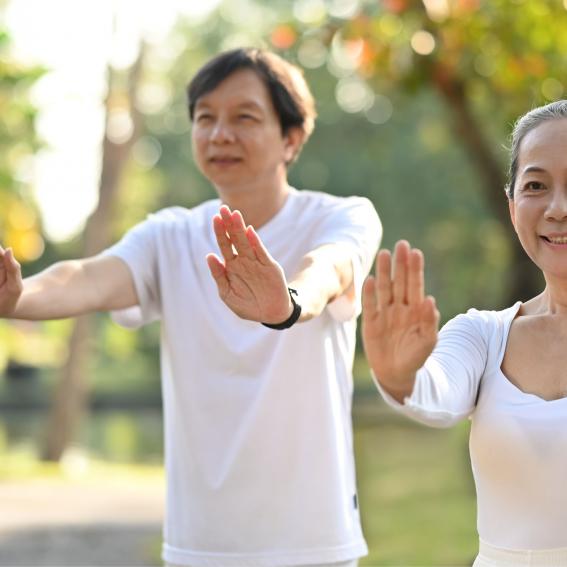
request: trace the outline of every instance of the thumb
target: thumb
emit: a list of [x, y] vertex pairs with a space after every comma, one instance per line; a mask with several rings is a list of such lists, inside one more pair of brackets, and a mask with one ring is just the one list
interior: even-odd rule
[[216, 283], [218, 287], [219, 293], [221, 296], [226, 293], [229, 289], [229, 284], [228, 279], [226, 275], [226, 270], [224, 265], [221, 261], [215, 254], [212, 253], [207, 255], [206, 259], [210, 272]]
[[429, 335], [435, 335], [437, 332], [439, 323], [440, 315], [437, 309], [435, 299], [431, 296], [427, 296], [422, 305], [422, 310], [421, 314], [422, 318], [421, 327], [423, 332]]

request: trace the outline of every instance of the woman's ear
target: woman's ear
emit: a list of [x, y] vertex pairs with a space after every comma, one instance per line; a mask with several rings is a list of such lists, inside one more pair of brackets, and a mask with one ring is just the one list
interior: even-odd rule
[[515, 200], [509, 197], [508, 199], [508, 203], [511, 221], [513, 225], [515, 230], [516, 230], [515, 216]]

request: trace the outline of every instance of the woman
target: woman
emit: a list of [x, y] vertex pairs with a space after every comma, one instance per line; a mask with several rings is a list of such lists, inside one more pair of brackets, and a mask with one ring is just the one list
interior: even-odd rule
[[479, 311], [472, 309], [448, 322], [437, 336], [439, 315], [433, 297], [424, 297], [423, 254], [404, 241], [397, 243], [393, 260], [389, 252], [382, 249], [376, 261], [376, 276], [364, 283], [363, 338], [366, 355], [382, 395], [389, 404], [411, 418], [432, 426], [448, 426], [471, 416], [470, 452], [478, 499], [478, 528], [481, 546], [474, 567], [536, 565], [567, 566], [567, 342], [567, 101], [563, 100], [531, 111], [517, 121], [512, 138], [510, 180], [507, 191], [512, 224], [524, 249], [545, 276], [545, 291], [525, 303], [519, 302], [502, 311]]

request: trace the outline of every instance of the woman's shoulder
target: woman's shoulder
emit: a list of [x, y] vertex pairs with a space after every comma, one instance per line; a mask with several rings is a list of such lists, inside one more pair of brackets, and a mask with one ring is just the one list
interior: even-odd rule
[[459, 314], [448, 321], [443, 327], [442, 332], [455, 331], [459, 331], [471, 333], [479, 336], [487, 340], [491, 340], [495, 334], [502, 336], [507, 334], [511, 324], [517, 315], [522, 303], [517, 301], [515, 304], [507, 308], [500, 310], [480, 310], [475, 308], [471, 308], [465, 313]]
[[511, 306], [500, 310], [479, 310], [475, 308], [470, 308], [463, 316], [476, 320], [485, 322], [489, 324], [509, 323], [516, 317], [522, 305], [522, 302], [518, 301]]

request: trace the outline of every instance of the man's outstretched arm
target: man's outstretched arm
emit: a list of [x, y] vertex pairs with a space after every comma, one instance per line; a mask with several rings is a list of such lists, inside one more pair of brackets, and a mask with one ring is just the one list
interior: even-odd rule
[[345, 246], [332, 244], [320, 246], [303, 257], [298, 271], [288, 282], [282, 268], [271, 256], [252, 227], [246, 226], [239, 211], [232, 212], [224, 205], [219, 215], [214, 217], [214, 228], [223, 259], [211, 253], [207, 258], [210, 270], [217, 284], [220, 297], [236, 314], [245, 319], [272, 324], [278, 324], [287, 319], [294, 310], [287, 287], [296, 288], [300, 292], [302, 311], [299, 321], [306, 321], [320, 314], [328, 303], [352, 287], [353, 273], [351, 254]]
[[103, 311], [126, 308], [137, 304], [138, 300], [130, 270], [123, 261], [113, 256], [98, 256], [85, 259], [59, 262], [33, 276], [22, 279], [20, 266], [10, 249], [4, 250], [0, 248], [0, 317], [33, 320], [44, 320], [71, 317], [95, 311]]

